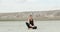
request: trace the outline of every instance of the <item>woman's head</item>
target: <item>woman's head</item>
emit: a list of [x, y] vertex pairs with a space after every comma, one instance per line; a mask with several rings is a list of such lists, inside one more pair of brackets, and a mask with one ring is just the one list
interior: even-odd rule
[[29, 15], [29, 18], [32, 18], [32, 15]]
[[29, 19], [32, 19], [32, 15], [29, 15]]

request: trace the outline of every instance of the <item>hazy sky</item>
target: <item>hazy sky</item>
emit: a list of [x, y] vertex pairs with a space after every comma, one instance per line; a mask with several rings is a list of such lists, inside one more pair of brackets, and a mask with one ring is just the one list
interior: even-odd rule
[[53, 10], [60, 9], [60, 0], [0, 0], [0, 13], [9, 12], [16, 12], [29, 11], [47, 11], [45, 10], [49, 11], [47, 10]]

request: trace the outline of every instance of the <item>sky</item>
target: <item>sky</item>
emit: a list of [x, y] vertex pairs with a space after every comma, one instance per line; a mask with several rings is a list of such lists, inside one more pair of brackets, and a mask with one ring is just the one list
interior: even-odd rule
[[0, 13], [1, 13], [14, 12], [18, 12], [31, 11], [44, 11], [55, 10], [59, 10], [60, 8], [60, 0], [0, 0]]

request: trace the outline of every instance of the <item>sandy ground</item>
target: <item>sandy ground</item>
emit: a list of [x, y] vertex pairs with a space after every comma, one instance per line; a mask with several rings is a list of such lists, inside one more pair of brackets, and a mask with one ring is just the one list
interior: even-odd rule
[[0, 21], [0, 32], [60, 32], [60, 21], [37, 21], [36, 20], [35, 25], [39, 28], [35, 30], [31, 29], [28, 30], [27, 25], [26, 27], [25, 21]]

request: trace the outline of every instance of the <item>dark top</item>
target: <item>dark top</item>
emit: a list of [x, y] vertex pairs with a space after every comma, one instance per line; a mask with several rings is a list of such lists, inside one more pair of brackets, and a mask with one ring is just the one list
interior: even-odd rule
[[29, 19], [29, 23], [33, 26], [34, 26], [34, 22], [33, 19]]

